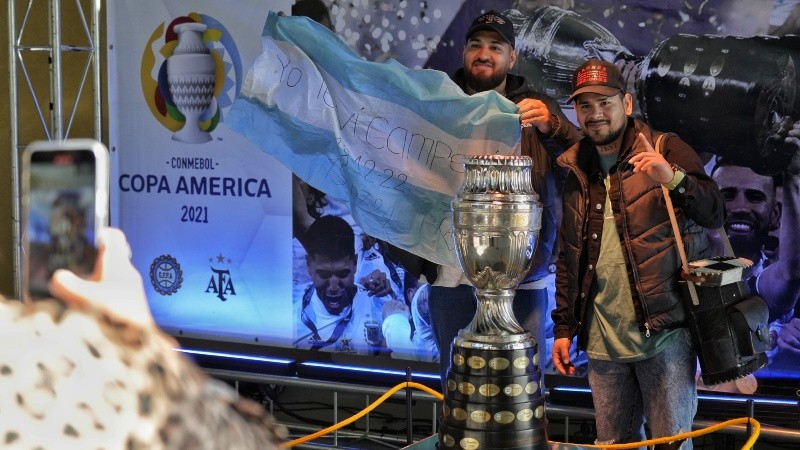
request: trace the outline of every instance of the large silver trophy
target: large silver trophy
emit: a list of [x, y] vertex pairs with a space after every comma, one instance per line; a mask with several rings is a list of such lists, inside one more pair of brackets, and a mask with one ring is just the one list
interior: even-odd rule
[[531, 184], [531, 159], [526, 157], [493, 156], [469, 157], [465, 162], [465, 179], [452, 204], [454, 237], [458, 259], [467, 277], [476, 288], [478, 312], [468, 327], [460, 331], [453, 343], [444, 396], [443, 416], [439, 432], [439, 449], [547, 449], [545, 412], [538, 344], [530, 334], [520, 326], [513, 314], [512, 303], [518, 285], [529, 271], [541, 224], [542, 206]]

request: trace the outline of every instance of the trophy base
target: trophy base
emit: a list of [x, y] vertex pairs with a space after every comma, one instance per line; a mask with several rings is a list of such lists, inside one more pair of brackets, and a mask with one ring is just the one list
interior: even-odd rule
[[452, 357], [447, 374], [437, 447], [441, 449], [462, 449], [469, 448], [492, 449], [547, 449], [545, 405], [538, 345], [529, 333], [512, 334], [500, 336], [490, 335], [478, 335], [467, 330], [461, 330], [452, 345]]

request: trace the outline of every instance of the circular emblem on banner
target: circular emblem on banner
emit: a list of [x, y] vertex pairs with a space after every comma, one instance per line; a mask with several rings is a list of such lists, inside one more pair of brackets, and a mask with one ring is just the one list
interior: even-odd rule
[[162, 295], [171, 295], [176, 292], [181, 286], [183, 280], [182, 275], [182, 271], [179, 264], [176, 259], [169, 255], [161, 255], [152, 262], [149, 273], [152, 286]]
[[172, 139], [181, 142], [195, 144], [211, 140], [210, 132], [215, 129], [241, 89], [244, 73], [240, 54], [232, 35], [219, 21], [208, 15], [193, 12], [161, 24], [152, 32], [145, 46], [140, 65], [140, 75], [143, 96], [154, 118], [166, 129], [173, 132]]

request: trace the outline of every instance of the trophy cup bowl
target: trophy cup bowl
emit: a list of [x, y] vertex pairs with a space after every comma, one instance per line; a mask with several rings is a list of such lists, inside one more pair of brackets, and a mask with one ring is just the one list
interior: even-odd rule
[[452, 202], [454, 235], [456, 254], [468, 280], [475, 286], [478, 299], [478, 311], [471, 324], [459, 334], [472, 340], [497, 343], [519, 341], [525, 332], [514, 317], [511, 307], [516, 288], [529, 271], [541, 224], [542, 207], [531, 183], [531, 159], [527, 157], [510, 157], [493, 155], [468, 158], [464, 163], [466, 171], [464, 183]]
[[466, 276], [476, 289], [477, 309], [473, 321], [454, 338], [445, 388], [439, 434], [439, 449], [509, 449], [543, 450], [547, 448], [545, 406], [538, 344], [528, 331], [520, 326], [513, 314], [512, 303], [518, 286], [530, 269], [539, 234], [543, 209], [531, 182], [532, 159], [527, 158], [491, 155], [466, 158], [464, 183], [452, 202], [454, 242], [457, 256]]

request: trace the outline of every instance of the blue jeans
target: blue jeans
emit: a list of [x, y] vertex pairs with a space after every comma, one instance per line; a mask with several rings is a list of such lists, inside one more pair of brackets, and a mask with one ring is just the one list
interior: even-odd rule
[[[644, 440], [644, 424], [646, 420], [652, 438], [671, 436], [690, 431], [697, 408], [697, 395], [695, 379], [696, 358], [688, 329], [683, 329], [670, 339], [667, 348], [651, 358], [631, 363], [618, 363], [590, 358], [588, 364], [588, 379], [592, 392], [596, 416], [597, 436], [596, 444], [626, 443]], [[693, 449], [691, 439], [679, 447], [683, 450]]]
[[[460, 285], [453, 288], [437, 286], [432, 286], [429, 295], [429, 304], [432, 326], [440, 355], [439, 362], [440, 374], [443, 386], [443, 393], [447, 370], [450, 366], [451, 352], [451, 346], [459, 330], [467, 327], [475, 315], [476, 309], [476, 299], [471, 286], [467, 285]], [[547, 289], [517, 290], [512, 306], [514, 314], [520, 324], [531, 333], [539, 346], [540, 364], [543, 368], [548, 350], [545, 343], [545, 315], [547, 311]]]

